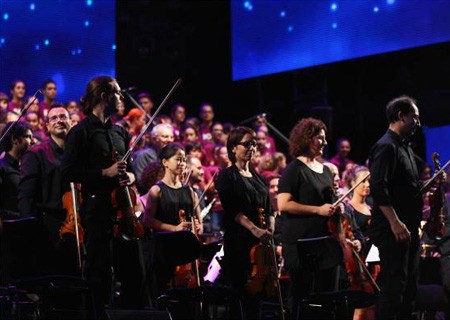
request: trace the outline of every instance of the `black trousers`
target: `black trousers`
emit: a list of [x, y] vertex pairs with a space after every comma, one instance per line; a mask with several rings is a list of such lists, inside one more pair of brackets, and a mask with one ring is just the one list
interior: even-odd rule
[[143, 308], [145, 299], [145, 268], [143, 260], [142, 245], [139, 240], [133, 240], [127, 241], [120, 238], [114, 238], [113, 229], [113, 224], [115, 217], [115, 213], [113, 209], [109, 195], [90, 197], [84, 200], [83, 215], [85, 230], [86, 262], [85, 260], [85, 276], [94, 297], [94, 302], [97, 316], [101, 316], [104, 311], [105, 306], [111, 302], [113, 274], [121, 284], [121, 291], [120, 308], [127, 309], [139, 309]]
[[418, 279], [419, 253], [419, 238], [416, 230], [411, 230], [411, 242], [407, 243], [401, 243], [397, 242], [391, 230], [387, 229], [386, 231], [376, 237], [372, 237], [373, 243], [378, 247], [379, 253], [381, 270], [378, 279], [378, 281], [381, 291], [378, 297], [376, 312], [378, 319], [410, 319], [414, 308], [414, 304], [417, 291]]

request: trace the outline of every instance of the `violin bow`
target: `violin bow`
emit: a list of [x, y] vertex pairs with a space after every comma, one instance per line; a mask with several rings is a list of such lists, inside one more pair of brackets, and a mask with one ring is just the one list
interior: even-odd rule
[[13, 129], [21, 119], [28, 110], [31, 105], [36, 101], [38, 93], [42, 94], [42, 92], [39, 88], [32, 97], [33, 98], [32, 100], [28, 102], [28, 104], [23, 107], [20, 112], [19, 115], [18, 119], [14, 121], [12, 125], [9, 126], [0, 138], [0, 144], [2, 143], [5, 138], [6, 138], [8, 133], [13, 130]]
[[188, 184], [190, 177], [192, 173], [192, 169], [188, 170], [183, 182], [183, 184], [186, 184], [184, 185]]
[[358, 253], [357, 253], [353, 247], [350, 247], [354, 256], [357, 260], [359, 264], [371, 281], [374, 287], [376, 288], [377, 292], [380, 292], [381, 289], [380, 288], [373, 277], [372, 276], [370, 272], [367, 268], [365, 264], [362, 260]]
[[82, 269], [81, 252], [81, 248], [79, 235], [78, 218], [78, 209], [77, 196], [75, 188], [75, 184], [72, 182], [70, 182], [70, 187], [72, 195], [72, 204], [74, 212], [74, 217], [75, 231], [77, 250], [78, 265], [80, 269], [81, 271]]
[[128, 150], [121, 160], [126, 161], [131, 155], [134, 149], [139, 143], [149, 128], [153, 121], [167, 101], [172, 95], [177, 88], [181, 83], [183, 81], [179, 77], [163, 100], [158, 107], [154, 113], [150, 118], [137, 137], [132, 145]]
[[337, 200], [333, 203], [333, 206], [337, 206], [339, 204], [347, 197], [352, 193], [355, 188], [367, 179], [370, 175], [370, 173], [367, 174], [367, 175], [362, 178], [351, 188], [343, 195]]
[[[363, 270], [369, 278], [374, 286], [377, 290], [380, 293], [380, 289], [376, 282], [363, 262], [358, 254], [354, 249], [354, 248], [350, 247], [352, 251], [353, 254], [357, 260], [359, 264]], [[368, 173], [362, 178], [351, 188], [343, 195], [336, 201], [332, 205], [335, 206], [342, 202], [345, 198], [349, 196], [354, 189], [367, 179], [370, 175], [370, 173]]]
[[194, 207], [193, 211], [195, 212], [195, 211], [200, 204], [200, 203], [203, 199], [205, 197], [206, 193], [209, 189], [214, 181], [214, 179], [219, 171], [218, 169], [211, 178], [211, 179], [205, 187], [204, 191], [203, 191], [198, 200], [195, 206]]
[[430, 186], [437, 178], [438, 177], [443, 173], [446, 167], [450, 164], [450, 160], [444, 164], [439, 171], [435, 172], [435, 173], [432, 178], [428, 180], [426, 184], [420, 189], [420, 193], [422, 193], [427, 190]]

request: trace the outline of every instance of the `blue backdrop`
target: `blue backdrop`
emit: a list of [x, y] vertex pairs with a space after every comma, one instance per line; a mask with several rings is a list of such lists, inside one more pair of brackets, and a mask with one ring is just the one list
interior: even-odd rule
[[446, 41], [450, 40], [450, 24], [447, 19], [450, 15], [450, 0], [358, 0], [231, 0], [232, 18], [232, 80], [237, 80], [360, 57]]
[[115, 0], [0, 0], [0, 90], [9, 94], [10, 83], [17, 78], [25, 81], [27, 88], [26, 96], [32, 95], [40, 87], [45, 79], [52, 79], [56, 81], [58, 90], [57, 102], [66, 102], [73, 99], [78, 100], [90, 78], [100, 74], [115, 76]]

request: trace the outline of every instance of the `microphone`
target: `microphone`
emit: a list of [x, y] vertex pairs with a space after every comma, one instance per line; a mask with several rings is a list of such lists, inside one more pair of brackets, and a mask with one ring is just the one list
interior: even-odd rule
[[263, 113], [256, 116], [258, 118], [265, 118], [271, 115], [269, 114], [271, 113]]
[[270, 116], [270, 113], [261, 113], [246, 119], [240, 122], [239, 125], [242, 125], [255, 120], [262, 118], [266, 119], [266, 117]]
[[121, 93], [125, 93], [137, 90], [137, 87], [133, 86], [126, 88], [121, 90]]

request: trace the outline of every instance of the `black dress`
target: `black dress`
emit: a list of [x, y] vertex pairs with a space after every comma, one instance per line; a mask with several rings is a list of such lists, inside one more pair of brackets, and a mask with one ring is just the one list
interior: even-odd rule
[[260, 226], [259, 219], [259, 208], [264, 209], [264, 218], [267, 225], [269, 221], [268, 216], [272, 211], [268, 193], [268, 188], [263, 178], [251, 169], [252, 177], [243, 177], [239, 172], [237, 167], [234, 165], [221, 171], [216, 182], [216, 186], [224, 211], [224, 268], [225, 278], [238, 293], [243, 302], [245, 308], [250, 309], [249, 302], [251, 298], [247, 296], [245, 285], [251, 273], [252, 267], [250, 259], [250, 251], [252, 247], [260, 242], [250, 231], [239, 224], [233, 219], [241, 212], [250, 219], [256, 226]]
[[372, 243], [368, 237], [368, 230], [370, 223], [371, 219], [371, 215], [367, 215], [357, 210], [352, 206], [350, 204], [346, 204], [350, 212], [354, 219], [356, 224], [359, 228], [364, 238], [364, 242], [362, 242], [364, 245], [362, 251], [363, 256], [366, 257], [369, 251], [372, 244]]
[[[158, 298], [169, 286], [169, 284], [173, 278], [175, 270], [175, 266], [168, 263], [164, 257], [171, 254], [180, 254], [179, 250], [188, 250], [182, 242], [175, 246], [169, 250], [173, 252], [163, 252], [160, 250], [168, 251], [166, 244], [162, 243], [166, 239], [160, 234], [165, 232], [156, 230], [153, 235], [153, 241], [150, 271], [150, 275], [151, 295], [153, 299]], [[164, 223], [177, 225], [181, 222], [179, 214], [180, 210], [184, 210], [186, 216], [186, 220], [189, 221], [193, 211], [193, 202], [191, 190], [186, 184], [179, 188], [172, 188], [161, 181], [156, 184], [160, 187], [161, 195], [158, 200], [155, 218]]]

